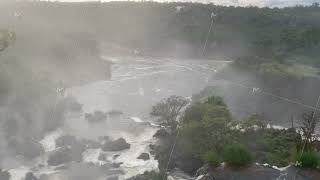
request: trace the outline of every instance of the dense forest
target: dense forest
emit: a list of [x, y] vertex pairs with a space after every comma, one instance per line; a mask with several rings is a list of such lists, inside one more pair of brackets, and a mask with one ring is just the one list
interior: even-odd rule
[[[131, 54], [135, 51], [146, 56], [155, 56], [189, 58], [199, 58], [237, 60], [235, 64], [239, 67], [248, 67], [263, 74], [287, 75], [318, 76], [320, 40], [320, 24], [318, 20], [320, 17], [319, 4], [315, 3], [311, 6], [300, 6], [284, 8], [232, 7], [217, 6], [213, 4], [183, 3], [166, 3], [146, 2], [142, 3], [128, 2], [85, 3], [32, 2], [34, 3], [19, 3], [15, 9], [22, 15], [16, 21], [16, 28], [22, 39], [20, 43], [24, 44], [37, 39], [33, 44], [40, 49], [48, 45], [49, 41], [54, 42], [51, 48], [61, 56], [66, 53], [59, 47], [68, 46], [73, 46], [75, 42], [83, 47], [84, 51], [93, 52], [91, 47], [84, 45], [88, 43], [98, 47], [102, 41], [102, 49], [110, 54]], [[208, 35], [208, 41], [205, 53], [203, 53], [203, 47]], [[56, 41], [62, 37], [66, 43], [61, 45]], [[211, 33], [207, 34], [212, 20], [213, 26]], [[212, 11], [217, 15], [211, 19]], [[18, 48], [21, 53], [27, 50]], [[52, 32], [56, 32], [53, 37]]]
[[[141, 3], [127, 2], [93, 3], [57, 3], [37, 2], [30, 4], [19, 4], [18, 9], [22, 15], [20, 23], [28, 22], [37, 29], [42, 23], [34, 24], [28, 20], [36, 16], [37, 20], [48, 18], [52, 21], [41, 29], [55, 28], [63, 33], [72, 29], [78, 32], [81, 28], [82, 34], [93, 35], [98, 35], [101, 40], [119, 44], [125, 47], [138, 49], [142, 51], [169, 50], [173, 48], [178, 52], [186, 47], [184, 54], [199, 56], [207, 34], [211, 19], [210, 20], [211, 11], [217, 15], [213, 18], [213, 30], [209, 37], [208, 46], [206, 57], [223, 57], [234, 58], [243, 55], [255, 55], [265, 58], [281, 59], [286, 58], [300, 62], [317, 63], [314, 59], [319, 54], [320, 24], [317, 20], [320, 16], [318, 3], [309, 7], [275, 8], [240, 7], [228, 7], [191, 3], [161, 3], [149, 2]], [[77, 23], [71, 23], [76, 16]], [[298, 60], [292, 57], [299, 57]]]

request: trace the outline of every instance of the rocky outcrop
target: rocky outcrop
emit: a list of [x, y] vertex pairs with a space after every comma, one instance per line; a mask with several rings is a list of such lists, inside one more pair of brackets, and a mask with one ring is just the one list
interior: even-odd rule
[[128, 149], [130, 148], [130, 144], [126, 142], [126, 140], [122, 138], [120, 138], [114, 141], [109, 142], [105, 142], [102, 147], [102, 150], [105, 151], [119, 151], [123, 150]]
[[99, 111], [95, 111], [94, 113], [90, 114], [91, 113], [86, 113], [85, 115], [85, 119], [90, 122], [92, 123], [96, 123], [101, 122], [107, 119], [107, 113], [106, 113]]
[[139, 159], [145, 160], [145, 161], [150, 159], [150, 155], [147, 153], [142, 153], [136, 158]]
[[38, 179], [32, 172], [28, 172], [25, 176], [25, 180], [38, 180]]
[[68, 96], [67, 97], [63, 99], [60, 103], [61, 107], [67, 111], [72, 112], [78, 112], [82, 110], [82, 106], [74, 97]]
[[34, 158], [39, 156], [44, 153], [44, 150], [41, 144], [30, 139], [25, 139], [21, 140], [15, 139], [11, 139], [9, 142], [9, 146], [12, 150], [14, 152], [19, 155], [21, 155], [27, 158], [33, 159]]
[[69, 148], [61, 148], [51, 154], [49, 157], [47, 162], [49, 166], [56, 166], [71, 162], [73, 160], [72, 153], [71, 149]]

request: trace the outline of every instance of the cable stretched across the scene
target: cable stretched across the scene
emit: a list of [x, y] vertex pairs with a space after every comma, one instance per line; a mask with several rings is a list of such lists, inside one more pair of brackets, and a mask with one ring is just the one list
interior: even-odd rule
[[211, 14], [210, 20], [211, 18], [211, 22], [206, 38], [205, 43], [203, 47], [202, 54], [204, 57], [206, 48], [208, 42], [209, 36], [210, 36], [213, 25], [214, 17], [216, 16], [213, 11]]
[[164, 170], [163, 180], [166, 180], [167, 177], [166, 177], [168, 169], [169, 169], [170, 161], [171, 163], [172, 156], [174, 152], [177, 141], [180, 131], [179, 124], [176, 129], [177, 131], [176, 137], [175, 137], [173, 145], [169, 156], [165, 171]]

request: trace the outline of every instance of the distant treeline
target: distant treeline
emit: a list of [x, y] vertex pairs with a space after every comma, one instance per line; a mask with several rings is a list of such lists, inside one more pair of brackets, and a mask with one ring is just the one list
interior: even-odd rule
[[286, 60], [298, 61], [306, 63], [319, 64], [320, 62], [315, 60], [320, 52], [320, 8], [317, 3], [307, 7], [300, 6], [287, 8], [228, 7], [218, 6], [211, 4], [185, 3], [127, 2], [89, 3], [58, 3], [36, 2], [32, 3], [20, 3], [18, 9], [22, 15], [21, 22], [27, 22], [34, 30], [38, 28], [47, 31], [59, 31], [65, 35], [69, 33], [81, 33], [109, 43], [114, 43], [130, 49], [138, 49], [142, 52], [154, 54], [198, 57], [202, 56], [202, 49], [210, 24], [211, 11], [217, 14], [214, 20], [213, 30], [209, 37], [206, 57], [235, 59], [241, 57], [254, 56], [263, 57], [258, 61], [265, 61], [265, 59], [281, 61]]

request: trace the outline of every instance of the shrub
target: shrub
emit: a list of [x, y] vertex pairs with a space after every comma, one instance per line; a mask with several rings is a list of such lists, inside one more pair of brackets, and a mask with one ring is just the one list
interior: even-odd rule
[[302, 153], [302, 155], [298, 155], [297, 160], [297, 162], [302, 166], [300, 167], [307, 168], [317, 168], [318, 164], [319, 164], [319, 159], [320, 161], [318, 154], [314, 151], [309, 151]]
[[211, 166], [216, 167], [220, 165], [221, 164], [221, 160], [217, 153], [216, 153], [213, 151], [209, 151], [203, 155], [203, 160]]
[[252, 161], [252, 156], [247, 147], [241, 144], [232, 144], [234, 145], [230, 145], [225, 148], [223, 154], [223, 158], [226, 163], [231, 166], [239, 167], [247, 165], [251, 163]]

